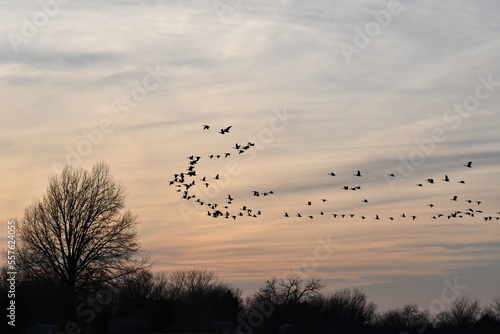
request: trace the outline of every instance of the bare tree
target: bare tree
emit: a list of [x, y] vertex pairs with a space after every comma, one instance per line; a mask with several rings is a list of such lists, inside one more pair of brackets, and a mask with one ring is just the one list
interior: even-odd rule
[[76, 298], [84, 292], [101, 284], [108, 283], [121, 276], [132, 273], [147, 267], [147, 256], [138, 257], [140, 250], [136, 233], [137, 217], [129, 211], [124, 211], [125, 190], [122, 185], [114, 181], [105, 163], [97, 163], [90, 172], [81, 168], [66, 166], [60, 174], [51, 176], [45, 195], [40, 199], [36, 199], [26, 210], [20, 228], [21, 246], [19, 250], [20, 269], [29, 277], [53, 282], [56, 288], [64, 294], [68, 301], [70, 309], [74, 309]]
[[312, 298], [317, 295], [324, 286], [319, 279], [311, 278], [305, 281], [298, 276], [290, 276], [285, 279], [278, 279], [274, 277], [270, 280], [268, 280], [264, 286], [259, 288], [258, 292], [254, 295], [253, 299], [256, 301], [268, 300], [277, 305], [302, 302]]
[[220, 281], [214, 271], [208, 271], [204, 268], [194, 268], [187, 270], [180, 270], [173, 272], [170, 276], [170, 294], [175, 297], [188, 294], [207, 292], [221, 285], [226, 285]]
[[403, 308], [388, 310], [380, 315], [377, 323], [379, 327], [386, 328], [387, 330], [391, 329], [399, 333], [405, 331], [422, 333], [432, 327], [430, 311], [420, 310], [416, 304], [406, 304]]
[[170, 276], [168, 292], [170, 300], [173, 302], [175, 308], [177, 325], [184, 331], [208, 332], [213, 330], [214, 321], [221, 320], [235, 321], [237, 315], [241, 309], [241, 290], [236, 289], [224, 281], [220, 280], [218, 276], [213, 271], [209, 271], [203, 268], [192, 268], [194, 269], [174, 271]]
[[361, 289], [355, 289], [351, 290], [346, 288], [337, 291], [326, 298], [326, 315], [334, 324], [340, 328], [346, 329], [361, 328], [369, 325], [373, 322], [376, 306], [373, 302], [368, 302], [366, 294]]
[[475, 299], [468, 296], [462, 296], [453, 302], [450, 309], [445, 311], [440, 312], [437, 316], [437, 323], [438, 327], [450, 328], [457, 329], [465, 329], [472, 328], [476, 324], [479, 319], [481, 313], [481, 309], [479, 301]]

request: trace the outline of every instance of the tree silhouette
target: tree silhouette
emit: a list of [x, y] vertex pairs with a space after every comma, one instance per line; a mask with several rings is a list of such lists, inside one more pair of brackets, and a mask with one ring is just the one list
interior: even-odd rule
[[203, 268], [195, 268], [191, 269], [174, 271], [169, 277], [168, 292], [169, 300], [174, 304], [176, 321], [179, 330], [204, 332], [215, 331], [215, 325], [217, 321], [235, 321], [238, 314], [241, 308], [241, 290], [236, 289], [229, 284], [219, 279], [215, 272], [207, 270]]
[[437, 327], [453, 331], [456, 333], [466, 333], [472, 329], [479, 319], [481, 313], [481, 309], [479, 301], [468, 296], [461, 296], [453, 302], [450, 309], [440, 312], [437, 316]]
[[65, 306], [69, 317], [74, 310], [77, 299], [87, 291], [112, 281], [117, 278], [137, 271], [147, 266], [147, 256], [138, 257], [140, 250], [136, 233], [137, 217], [129, 211], [124, 211], [125, 188], [113, 180], [106, 163], [97, 163], [90, 172], [81, 168], [66, 166], [61, 173], [50, 177], [46, 193], [41, 199], [37, 199], [26, 209], [20, 228], [19, 235], [21, 242], [19, 250], [19, 261], [20, 269], [26, 276], [52, 283], [52, 287], [62, 294], [67, 302]]
[[299, 332], [308, 332], [314, 329], [317, 313], [313, 306], [315, 301], [320, 296], [320, 292], [324, 287], [320, 279], [316, 279], [312, 277], [305, 280], [299, 276], [292, 275], [285, 278], [280, 279], [273, 277], [265, 282], [263, 286], [259, 288], [257, 292], [247, 298], [247, 308], [242, 316], [251, 322], [256, 312], [260, 312], [262, 321], [255, 330], [266, 332], [276, 331], [280, 325], [285, 323], [297, 325]]
[[421, 310], [421, 312], [416, 304], [406, 304], [403, 308], [393, 309], [387, 311], [381, 314], [377, 322], [377, 327], [384, 328], [384, 333], [400, 333], [404, 332], [409, 333], [423, 333], [430, 330], [432, 327], [430, 311]]
[[324, 315], [328, 322], [334, 326], [334, 327], [346, 332], [353, 333], [361, 332], [363, 328], [370, 327], [373, 321], [376, 308], [376, 304], [372, 302], [368, 302], [366, 294], [361, 289], [341, 289], [326, 297]]
[[253, 297], [257, 302], [267, 300], [277, 305], [292, 303], [304, 302], [317, 295], [324, 286], [319, 279], [311, 278], [305, 281], [299, 276], [289, 276], [289, 277], [281, 279], [274, 277], [267, 281], [263, 287], [260, 287], [257, 293]]

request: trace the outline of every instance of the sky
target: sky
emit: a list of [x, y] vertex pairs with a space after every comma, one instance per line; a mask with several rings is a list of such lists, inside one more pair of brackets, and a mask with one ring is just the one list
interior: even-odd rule
[[[500, 174], [500, 63], [500, 3], [496, 1], [292, 1], [218, 0], [188, 1], [106, 1], [46, 0], [36, 1], [0, 1], [0, 87], [1, 217], [22, 221], [23, 211], [34, 199], [44, 194], [50, 176], [67, 164], [89, 168], [101, 160], [108, 164], [114, 177], [127, 188], [126, 206], [138, 215], [140, 242], [156, 261], [155, 272], [200, 267], [212, 270], [249, 296], [273, 276], [282, 278], [289, 274], [321, 278], [327, 293], [343, 288], [362, 288], [381, 311], [411, 302], [437, 313], [459, 295], [471, 295], [486, 305], [500, 292]], [[189, 189], [190, 201], [182, 198], [178, 181], [170, 185], [175, 173], [185, 173], [191, 155], [201, 157], [196, 166], [195, 186]], [[222, 212], [238, 215], [237, 219], [214, 218], [212, 209], [194, 200], [218, 204]], [[241, 154], [232, 147], [250, 142], [256, 144]], [[6, 246], [7, 227], [3, 223], [0, 238]], [[249, 216], [241, 207], [250, 208], [257, 217]], [[463, 218], [446, 218], [457, 211]], [[209, 188], [199, 179], [206, 175]], [[229, 133], [218, 133], [231, 125]], [[235, 200], [225, 204], [228, 194]]]

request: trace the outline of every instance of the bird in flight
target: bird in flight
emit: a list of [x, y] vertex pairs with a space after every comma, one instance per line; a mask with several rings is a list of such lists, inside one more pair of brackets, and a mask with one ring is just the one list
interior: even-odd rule
[[447, 175], [446, 174], [444, 179], [441, 179], [446, 182], [449, 182], [450, 181]]
[[358, 170], [357, 173], [353, 174], [354, 176], [361, 177], [362, 176], [360, 170]]
[[463, 166], [470, 168], [472, 167], [472, 161], [469, 161], [468, 163]]
[[328, 175], [332, 176], [336, 176], [336, 174], [332, 172], [329, 172]]
[[222, 129], [218, 132], [221, 134], [229, 133], [230, 130], [232, 126], [228, 126], [228, 127]]
[[202, 125], [204, 130], [209, 130], [210, 126], [208, 125]]

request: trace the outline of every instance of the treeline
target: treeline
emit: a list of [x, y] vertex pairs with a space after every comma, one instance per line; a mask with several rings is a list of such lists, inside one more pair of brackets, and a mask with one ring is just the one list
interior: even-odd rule
[[[192, 269], [174, 272], [169, 275], [144, 270], [95, 287], [78, 297], [73, 309], [68, 311], [64, 293], [51, 281], [36, 280], [20, 276], [16, 288], [16, 328], [8, 326], [4, 316], [1, 333], [35, 333], [38, 324], [56, 324], [60, 333], [101, 333], [114, 334], [160, 332], [171, 333], [204, 333], [229, 332], [250, 334], [267, 333], [278, 333], [278, 328], [283, 324], [292, 324], [281, 328], [288, 333], [374, 333], [378, 334], [463, 333], [500, 333], [500, 298], [494, 298], [490, 306], [481, 307], [479, 301], [467, 296], [459, 296], [446, 309], [435, 316], [413, 304], [383, 312], [377, 312], [375, 303], [368, 301], [366, 294], [358, 289], [344, 289], [328, 294], [322, 292], [324, 287], [320, 280], [291, 277], [284, 279], [273, 278], [267, 281], [256, 292], [244, 299], [240, 290], [219, 279], [215, 273], [204, 269]], [[6, 275], [4, 270], [1, 282], [1, 304], [4, 310], [8, 307]]]

